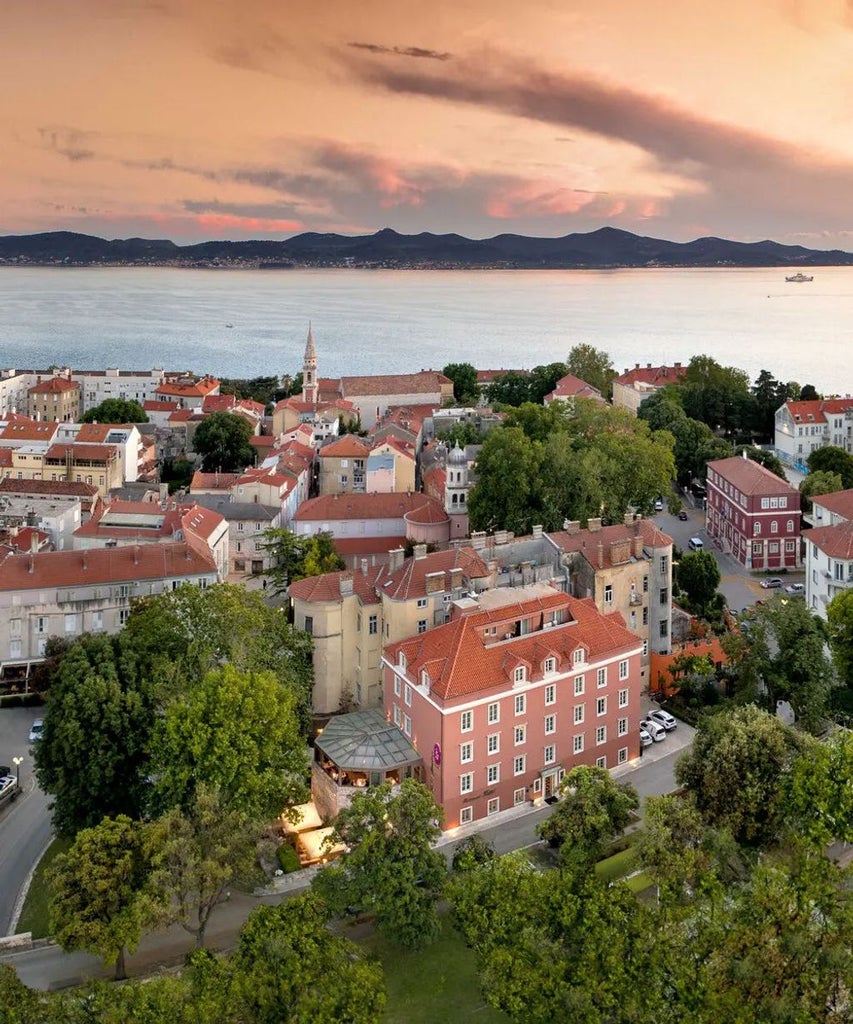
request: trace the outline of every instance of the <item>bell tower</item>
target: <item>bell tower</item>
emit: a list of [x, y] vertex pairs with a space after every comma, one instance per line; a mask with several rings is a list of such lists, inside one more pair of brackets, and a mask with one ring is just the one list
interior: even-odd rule
[[302, 401], [316, 406], [318, 401], [319, 389], [317, 374], [317, 358], [310, 320], [303, 363], [303, 380]]
[[451, 523], [451, 539], [466, 537], [469, 531], [467, 500], [469, 491], [468, 462], [466, 453], [456, 444], [448, 454], [446, 460], [445, 508]]

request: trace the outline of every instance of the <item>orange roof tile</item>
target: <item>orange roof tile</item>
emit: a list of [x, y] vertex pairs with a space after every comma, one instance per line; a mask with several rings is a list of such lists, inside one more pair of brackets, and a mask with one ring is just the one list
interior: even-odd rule
[[403, 395], [440, 392], [442, 384], [451, 384], [451, 380], [438, 370], [423, 370], [417, 373], [342, 377], [340, 381], [340, 388], [343, 396]]
[[46, 458], [53, 460], [65, 460], [70, 453], [72, 461], [83, 460], [91, 462], [109, 462], [118, 458], [118, 449], [115, 445], [109, 444], [84, 443], [80, 444], [74, 442], [70, 443], [60, 443], [52, 444], [46, 453]]
[[853, 519], [853, 489], [848, 489], [821, 495], [813, 495], [812, 498], [813, 503], [818, 504], [833, 514], [848, 519]]
[[808, 540], [831, 558], [848, 561], [853, 560], [853, 519], [833, 526], [825, 527], [816, 527], [808, 532]]
[[62, 377], [55, 376], [45, 381], [40, 382], [28, 389], [28, 394], [52, 394], [69, 393], [72, 391], [79, 391], [80, 387], [79, 383]]
[[443, 571], [447, 574], [446, 583], [449, 588], [451, 570], [460, 569], [465, 577], [471, 579], [487, 578], [489, 574], [488, 566], [473, 548], [467, 546], [458, 548], [429, 553], [423, 558], [407, 558], [401, 567], [388, 575], [382, 586], [382, 593], [392, 600], [406, 600], [426, 596], [426, 575]]
[[752, 495], [779, 495], [796, 496], [797, 502], [792, 508], [799, 507], [799, 492], [795, 487], [755, 461], [739, 456], [708, 462], [708, 469], [715, 471], [743, 494]]
[[215, 490], [228, 491], [234, 485], [241, 474], [237, 473], [229, 473], [209, 472], [196, 471], [193, 475], [190, 487], [190, 493], [194, 490]]
[[631, 386], [636, 383], [642, 383], [662, 387], [668, 384], [676, 384], [682, 382], [687, 372], [687, 366], [670, 367], [666, 366], [649, 366], [643, 367], [637, 366], [633, 369], [626, 369], [624, 373], [615, 379], [615, 383]]
[[369, 566], [366, 574], [359, 570], [328, 573], [303, 579], [289, 585], [288, 594], [291, 598], [309, 602], [337, 602], [341, 600], [341, 579], [353, 578], [353, 591], [364, 604], [377, 604], [380, 600], [376, 591], [377, 583], [387, 574], [387, 565]]
[[7, 423], [0, 433], [0, 440], [24, 443], [35, 441], [51, 441], [59, 429], [58, 423], [15, 418]]
[[293, 518], [298, 521], [328, 521], [344, 519], [376, 519], [401, 518], [408, 513], [427, 505], [437, 506], [435, 499], [421, 493], [367, 493], [363, 494], [337, 494], [320, 496], [303, 502]]
[[370, 451], [368, 444], [352, 434], [345, 434], [333, 442], [320, 448], [318, 452], [318, 458], [329, 457], [339, 458], [343, 457], [366, 458]]

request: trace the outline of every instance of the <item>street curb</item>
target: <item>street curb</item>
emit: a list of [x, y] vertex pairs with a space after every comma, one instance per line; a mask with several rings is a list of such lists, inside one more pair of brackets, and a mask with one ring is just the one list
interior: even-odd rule
[[15, 934], [23, 907], [31, 885], [35, 872], [55, 837], [52, 835], [49, 841], [34, 862], [19, 891], [14, 907], [10, 922], [10, 929], [8, 933], [10, 936]]

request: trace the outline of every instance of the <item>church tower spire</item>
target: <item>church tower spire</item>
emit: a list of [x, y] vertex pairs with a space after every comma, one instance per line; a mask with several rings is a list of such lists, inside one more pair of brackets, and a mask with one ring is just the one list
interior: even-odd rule
[[319, 384], [317, 374], [317, 357], [310, 320], [303, 363], [303, 381], [302, 400], [313, 405], [317, 405], [319, 393]]

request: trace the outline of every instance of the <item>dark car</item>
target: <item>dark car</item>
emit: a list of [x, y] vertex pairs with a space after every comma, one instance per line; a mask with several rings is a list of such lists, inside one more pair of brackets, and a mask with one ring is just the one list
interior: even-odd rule
[[687, 521], [689, 518], [688, 514], [684, 509], [678, 513], [678, 519], [682, 521]]

